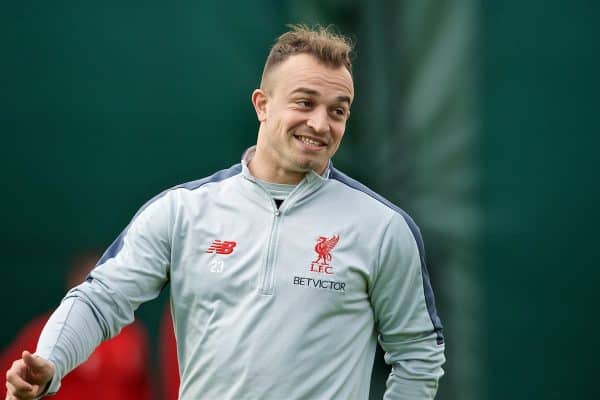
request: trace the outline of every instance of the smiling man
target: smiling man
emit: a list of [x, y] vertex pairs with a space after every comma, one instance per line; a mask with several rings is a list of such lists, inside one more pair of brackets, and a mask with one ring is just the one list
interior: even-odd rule
[[264, 72], [261, 88], [254, 91], [252, 99], [260, 124], [256, 153], [250, 165], [250, 169], [257, 178], [267, 181], [288, 184], [296, 184], [302, 180], [308, 171], [313, 171], [322, 174], [325, 170], [331, 157], [335, 154], [343, 137], [354, 93], [352, 77], [349, 69], [349, 64], [328, 65], [308, 53], [301, 53], [282, 60], [268, 62]]
[[145, 205], [98, 262], [86, 281], [70, 290], [43, 330], [35, 355], [24, 352], [7, 373], [8, 399], [29, 399], [58, 391], [62, 377], [85, 359], [100, 342], [113, 336], [134, 319], [134, 312], [141, 303], [155, 298], [170, 281], [170, 299], [177, 343], [181, 383], [178, 397], [184, 400], [207, 399], [292, 400], [329, 399], [367, 400], [377, 339], [386, 353], [385, 361], [392, 365], [384, 399], [434, 399], [444, 360], [444, 339], [425, 262], [423, 243], [418, 228], [405, 212], [333, 167], [330, 160], [338, 148], [344, 134], [354, 94], [349, 41], [327, 29], [295, 26], [277, 39], [267, 59], [260, 87], [251, 94], [259, 125], [257, 145], [246, 151], [241, 163], [203, 179], [177, 186], [160, 194]]

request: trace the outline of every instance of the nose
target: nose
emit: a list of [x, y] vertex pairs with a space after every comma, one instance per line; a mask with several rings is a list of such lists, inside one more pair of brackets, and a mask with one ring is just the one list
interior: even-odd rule
[[309, 117], [307, 121], [307, 125], [311, 128], [317, 133], [321, 134], [328, 133], [330, 129], [329, 121], [329, 117], [326, 110], [321, 109], [323, 108], [315, 108]]

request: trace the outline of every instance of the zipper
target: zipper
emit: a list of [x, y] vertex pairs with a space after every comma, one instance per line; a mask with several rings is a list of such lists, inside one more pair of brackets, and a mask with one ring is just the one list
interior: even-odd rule
[[279, 209], [274, 200], [260, 183], [255, 182], [264, 192], [271, 204], [273, 212], [271, 226], [264, 263], [262, 267], [261, 272], [259, 292], [263, 295], [273, 295], [274, 289], [275, 274], [274, 269], [274, 264], [279, 238], [279, 226], [285, 210], [292, 204], [290, 201], [306, 191], [306, 182], [301, 181], [295, 189], [290, 193], [285, 201], [281, 205]]
[[273, 209], [273, 213], [270, 233], [267, 245], [267, 251], [263, 268], [262, 269], [262, 274], [260, 288], [260, 293], [264, 295], [272, 295], [274, 287], [274, 264], [273, 260], [275, 256], [275, 250], [277, 247], [279, 225], [281, 218], [281, 211], [278, 209], [274, 200], [270, 198]]

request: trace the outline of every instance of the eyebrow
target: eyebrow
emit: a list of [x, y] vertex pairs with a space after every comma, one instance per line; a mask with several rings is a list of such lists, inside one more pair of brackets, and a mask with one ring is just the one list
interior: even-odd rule
[[[291, 93], [292, 95], [298, 93], [303, 93], [312, 96], [319, 96], [319, 92], [313, 89], [311, 89], [303, 87], [301, 87], [294, 89]], [[351, 103], [351, 98], [348, 96], [337, 96], [336, 99], [339, 102], [346, 102], [349, 106]]]

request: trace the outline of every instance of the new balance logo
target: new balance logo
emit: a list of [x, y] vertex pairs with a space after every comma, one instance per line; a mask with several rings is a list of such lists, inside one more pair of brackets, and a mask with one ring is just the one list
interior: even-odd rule
[[213, 240], [213, 241], [206, 251], [206, 253], [213, 253], [225, 255], [232, 253], [237, 243], [233, 241], [229, 241]]

